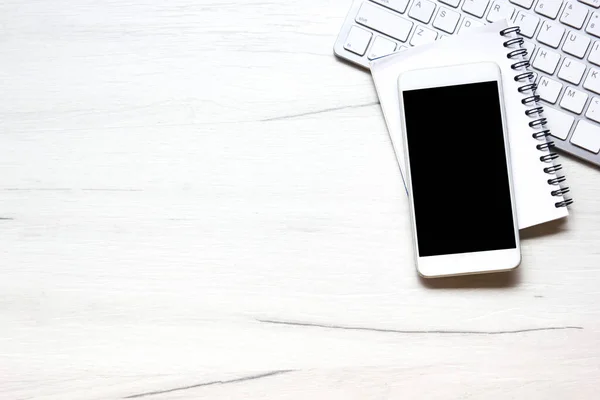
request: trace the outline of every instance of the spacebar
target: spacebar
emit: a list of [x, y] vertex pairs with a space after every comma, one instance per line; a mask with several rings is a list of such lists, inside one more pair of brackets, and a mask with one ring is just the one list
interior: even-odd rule
[[355, 19], [357, 23], [390, 36], [400, 41], [405, 42], [409, 35], [413, 25], [413, 23], [403, 18], [398, 16], [391, 12], [383, 9], [370, 3], [363, 3]]

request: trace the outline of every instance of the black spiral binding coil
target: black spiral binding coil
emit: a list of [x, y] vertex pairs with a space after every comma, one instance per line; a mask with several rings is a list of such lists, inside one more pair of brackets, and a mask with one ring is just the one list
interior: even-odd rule
[[544, 173], [556, 176], [547, 180], [548, 184], [557, 187], [549, 193], [555, 197], [563, 196], [563, 200], [555, 203], [555, 207], [566, 207], [573, 203], [573, 199], [564, 197], [569, 192], [569, 188], [561, 185], [567, 179], [561, 175], [556, 175], [558, 171], [562, 170], [562, 165], [554, 162], [559, 156], [557, 153], [551, 151], [555, 145], [553, 141], [549, 140], [550, 130], [544, 129], [547, 121], [543, 116], [543, 108], [539, 103], [540, 97], [536, 94], [537, 84], [534, 83], [534, 74], [528, 70], [531, 64], [527, 60], [527, 50], [521, 46], [524, 44], [523, 38], [519, 36], [520, 32], [519, 27], [509, 27], [499, 32], [502, 37], [511, 37], [503, 43], [505, 47], [512, 50], [507, 54], [507, 58], [515, 61], [511, 66], [512, 69], [519, 72], [514, 78], [514, 81], [525, 84], [518, 88], [519, 93], [528, 95], [520, 101], [529, 108], [524, 112], [527, 116], [535, 119], [529, 122], [529, 126], [537, 131], [531, 135], [541, 142], [535, 147], [546, 154], [540, 155], [540, 161], [544, 163], [551, 164], [547, 167], [543, 168]]

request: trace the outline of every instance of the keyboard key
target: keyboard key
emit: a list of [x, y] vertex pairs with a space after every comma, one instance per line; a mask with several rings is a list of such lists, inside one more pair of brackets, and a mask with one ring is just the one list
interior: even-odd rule
[[597, 122], [600, 122], [600, 98], [596, 97], [593, 97], [585, 114], [587, 118]]
[[510, 0], [511, 3], [515, 4], [527, 9], [530, 9], [533, 3], [533, 0]]
[[538, 87], [536, 92], [543, 100], [553, 104], [558, 100], [558, 97], [563, 86], [562, 84], [556, 81], [545, 76], [542, 76], [538, 83]]
[[356, 22], [360, 24], [392, 37], [400, 41], [404, 42], [407, 40], [413, 25], [413, 23], [393, 13], [383, 9], [370, 3], [363, 3], [356, 17]]
[[573, 1], [569, 1], [566, 6], [560, 18], [560, 22], [564, 24], [568, 25], [577, 29], [581, 29], [583, 25], [588, 13], [588, 9], [584, 6]]
[[532, 65], [535, 68], [551, 75], [554, 73], [559, 62], [561, 57], [559, 53], [552, 52], [552, 51], [540, 48], [537, 53]]
[[569, 58], [565, 58], [562, 64], [558, 73], [559, 78], [575, 85], [579, 85], [586, 69], [586, 65], [580, 62], [573, 60]]
[[575, 129], [571, 138], [571, 142], [577, 146], [585, 149], [594, 153], [598, 153], [600, 150], [600, 127], [588, 122], [581, 120]]
[[557, 49], [563, 37], [565, 32], [565, 28], [560, 25], [548, 21], [544, 21], [537, 37], [538, 41], [547, 45]]
[[465, 17], [462, 22], [461, 27], [460, 25], [459, 32], [462, 33], [467, 31], [471, 28], [479, 27], [484, 25], [484, 24], [480, 22], [467, 17]]
[[441, 30], [450, 34], [454, 33], [457, 25], [460, 18], [460, 14], [458, 12], [452, 11], [443, 7], [440, 7], [436, 16], [433, 22], [433, 26]]
[[551, 107], [544, 107], [544, 111], [543, 116], [547, 118], [547, 123], [546, 128], [549, 129], [552, 135], [553, 136], [562, 140], [566, 139], [573, 125], [574, 121], [574, 117], [564, 112], [550, 108]]
[[462, 7], [463, 11], [479, 18], [482, 18], [489, 3], [489, 0], [465, 0], [465, 1]]
[[488, 13], [487, 20], [489, 22], [495, 22], [504, 19], [511, 20], [515, 12], [515, 8], [514, 7], [504, 3], [502, 0], [495, 0], [490, 9]]
[[513, 22], [519, 26], [521, 35], [529, 38], [533, 37], [537, 28], [539, 24], [539, 17], [533, 15], [522, 11], [519, 11], [516, 15]]
[[600, 0], [577, 0], [580, 2], [591, 6], [595, 8], [599, 8], [600, 6]]
[[592, 91], [595, 93], [600, 94], [600, 73], [599, 69], [591, 68], [584, 82], [583, 87], [588, 90]]
[[568, 33], [562, 48], [564, 52], [579, 58], [583, 58], [588, 48], [591, 41], [589, 38], [581, 34], [572, 31]]
[[580, 114], [583, 110], [585, 103], [588, 99], [588, 95], [584, 92], [583, 92], [571, 87], [567, 87], [564, 93], [560, 102], [561, 107], [577, 114]]
[[596, 12], [594, 12], [591, 17], [586, 27], [585, 31], [597, 37], [600, 37], [600, 13]]
[[392, 53], [396, 50], [396, 43], [381, 36], [377, 36], [374, 40], [373, 44], [369, 50], [368, 55], [369, 61]]
[[521, 46], [527, 50], [527, 55], [526, 59], [529, 60], [531, 59], [534, 54], [536, 46], [533, 42], [524, 41], [523, 45]]
[[415, 29], [412, 37], [410, 43], [413, 46], [418, 46], [418, 45], [430, 43], [436, 40], [437, 36], [436, 32], [430, 29], [417, 25]]
[[460, 0], [440, 0], [438, 1], [447, 5], [455, 8], [459, 6]]
[[600, 66], [600, 42], [595, 42], [592, 46], [592, 48], [588, 57], [588, 61], [595, 64]]
[[344, 44], [344, 48], [349, 51], [362, 56], [365, 54], [368, 45], [370, 41], [372, 36], [371, 32], [353, 25]]
[[554, 20], [558, 15], [558, 13], [562, 5], [562, 1], [556, 0], [539, 0], [535, 8], [535, 12], [542, 15], [546, 16]]
[[413, 4], [410, 10], [408, 15], [412, 18], [416, 19], [426, 24], [429, 22], [434, 12], [436, 6], [433, 2], [426, 0], [416, 0]]
[[370, 0], [372, 1], [379, 4], [396, 11], [400, 13], [404, 13], [405, 12], [409, 2], [409, 0]]

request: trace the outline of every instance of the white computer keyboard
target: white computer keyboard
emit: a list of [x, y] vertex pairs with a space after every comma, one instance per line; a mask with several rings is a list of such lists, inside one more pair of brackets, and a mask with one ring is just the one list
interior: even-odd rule
[[556, 147], [600, 166], [600, 0], [437, 0], [355, 0], [345, 20], [334, 47], [336, 55], [367, 68], [371, 60], [391, 53], [436, 40], [449, 35], [460, 34], [471, 28], [506, 18], [520, 27], [538, 85], [537, 94], [541, 97]]

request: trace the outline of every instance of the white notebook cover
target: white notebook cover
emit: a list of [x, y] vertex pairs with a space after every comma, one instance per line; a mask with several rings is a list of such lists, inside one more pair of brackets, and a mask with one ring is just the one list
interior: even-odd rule
[[[502, 45], [508, 39], [499, 33], [508, 26], [506, 21], [501, 21], [479, 28], [473, 29], [467, 34], [449, 37], [428, 45], [424, 45], [375, 60], [371, 64], [371, 71], [400, 169], [404, 173], [405, 165], [397, 79], [401, 73], [408, 70], [478, 62], [495, 62], [501, 67], [506, 111], [513, 178], [517, 208], [517, 217], [520, 230], [525, 228], [567, 216], [568, 212], [566, 207], [556, 208], [555, 204], [564, 198], [551, 195], [551, 191], [558, 189], [547, 182], [556, 175], [545, 173], [544, 168], [553, 165], [539, 160], [543, 153], [535, 147], [541, 141], [532, 137], [533, 133], [540, 130], [532, 128], [527, 124], [536, 118], [526, 116], [525, 111], [528, 107], [520, 102], [532, 93], [520, 94], [518, 88], [525, 83], [513, 80], [516, 75], [525, 71], [514, 71], [510, 66], [517, 61], [506, 58], [510, 50]], [[444, 107], [432, 98], [431, 117], [435, 119], [435, 107]], [[469, 115], [469, 104], [464, 104], [464, 113], [466, 119]], [[479, 148], [475, 142], [473, 146], [476, 151], [487, 151]], [[432, 145], [435, 145], [435, 132], [432, 132]], [[455, 178], [460, 181], [460, 171]]]

